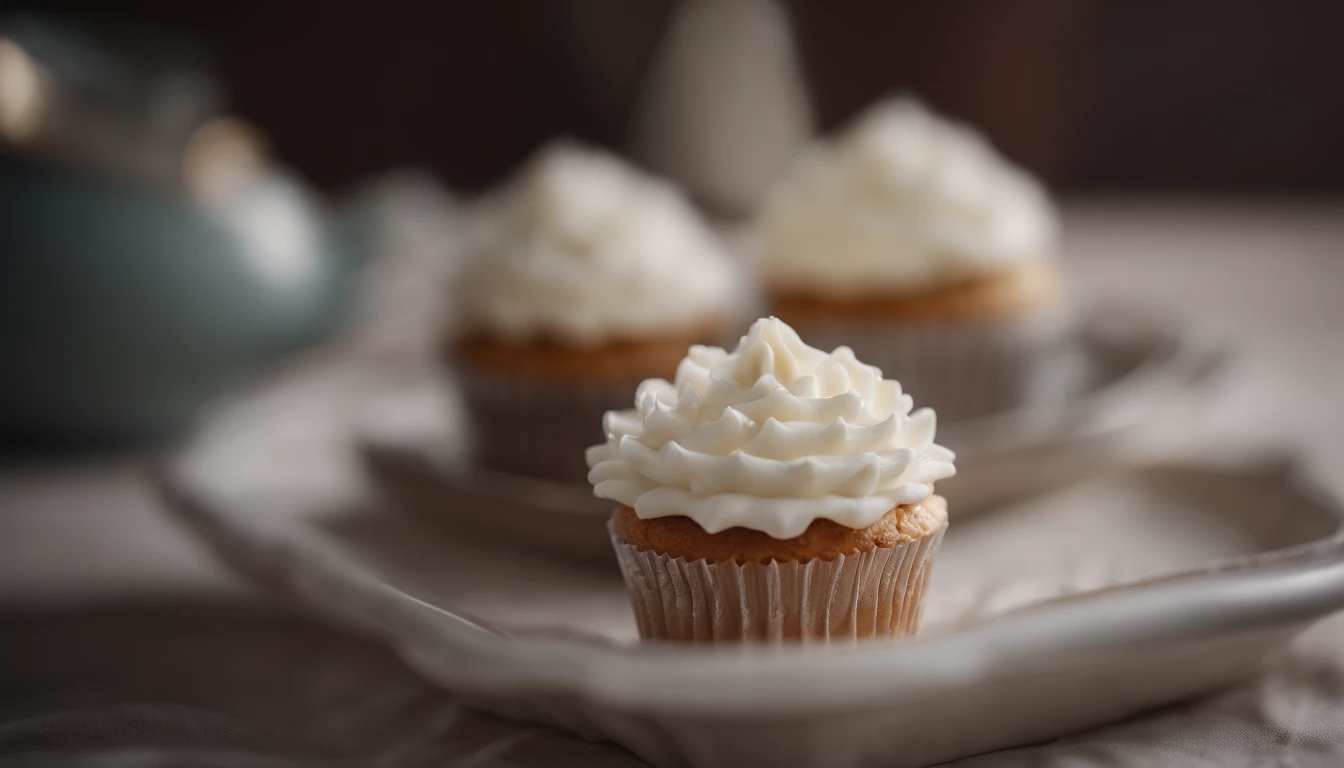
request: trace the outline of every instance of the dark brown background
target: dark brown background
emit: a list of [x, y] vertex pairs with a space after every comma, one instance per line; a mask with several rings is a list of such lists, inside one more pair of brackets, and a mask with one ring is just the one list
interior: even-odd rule
[[[913, 89], [941, 109], [982, 126], [1005, 151], [1065, 189], [1219, 190], [1305, 193], [1344, 188], [1344, 44], [1344, 3], [1333, 0], [958, 0], [947, 2], [835, 2], [800, 0], [790, 3], [808, 83], [824, 127], [833, 126], [874, 97], [894, 89]], [[280, 155], [326, 187], [338, 187], [390, 166], [422, 163], [458, 187], [486, 185], [549, 135], [560, 133], [618, 145], [636, 85], [672, 4], [664, 0], [511, 0], [430, 4], [378, 3], [189, 3], [131, 0], [118, 4], [121, 17], [153, 22], [197, 38], [213, 53], [239, 111], [264, 126]], [[72, 0], [11, 5], [74, 14], [105, 13], [99, 3]]]

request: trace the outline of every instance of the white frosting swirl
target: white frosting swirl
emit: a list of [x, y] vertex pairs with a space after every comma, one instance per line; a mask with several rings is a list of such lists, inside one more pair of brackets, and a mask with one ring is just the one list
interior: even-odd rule
[[847, 346], [828, 353], [805, 345], [791, 327], [774, 318], [757, 320], [732, 354], [718, 347], [693, 346], [678, 368], [674, 382], [649, 378], [637, 388], [634, 410], [608, 412], [604, 420], [606, 443], [588, 449], [589, 478], [597, 495], [632, 507], [641, 519], [673, 515], [689, 516], [710, 534], [740, 525], [783, 540], [802, 534], [815, 519], [828, 519], [857, 530], [874, 524], [895, 506], [919, 502], [931, 495], [933, 482], [954, 475], [953, 452], [934, 443], [935, 413], [927, 408], [911, 413], [913, 403], [895, 380], [883, 379], [879, 369], [860, 363]]
[[481, 203], [469, 218], [467, 236], [468, 264], [456, 283], [460, 319], [468, 331], [486, 331], [505, 340], [528, 341], [546, 337], [577, 346], [595, 346], [616, 339], [642, 338], [698, 328], [727, 316], [738, 288], [737, 272], [724, 247], [677, 190], [603, 152], [560, 142], [542, 150], [507, 188]]
[[863, 114], [835, 141], [811, 146], [768, 195], [752, 231], [769, 279], [774, 288], [840, 296], [913, 292], [1004, 269], [1025, 259], [1052, 256], [1058, 231], [1056, 214], [1044, 190], [1033, 178], [998, 155], [980, 135], [968, 127], [941, 119], [913, 99], [893, 99], [878, 103]]

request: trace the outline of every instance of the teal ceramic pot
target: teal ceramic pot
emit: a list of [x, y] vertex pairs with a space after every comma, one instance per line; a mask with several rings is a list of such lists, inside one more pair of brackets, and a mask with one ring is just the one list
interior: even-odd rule
[[7, 448], [119, 446], [168, 438], [189, 426], [205, 405], [274, 356], [322, 337], [338, 324], [351, 288], [351, 267], [358, 240], [355, 232], [337, 231], [321, 222], [292, 185], [271, 178], [253, 194], [209, 210], [167, 193], [89, 177], [13, 156], [0, 155], [0, 356], [5, 362], [0, 382], [0, 433]]

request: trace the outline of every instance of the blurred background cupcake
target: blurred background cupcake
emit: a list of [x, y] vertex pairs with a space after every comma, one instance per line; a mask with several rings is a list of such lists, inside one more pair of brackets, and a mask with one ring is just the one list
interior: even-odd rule
[[601, 440], [601, 414], [623, 403], [634, 384], [646, 378], [671, 376], [689, 344], [716, 342], [732, 334], [743, 288], [737, 267], [720, 241], [675, 187], [638, 170], [607, 153], [562, 141], [545, 146], [500, 190], [484, 198], [468, 216], [465, 248], [467, 263], [454, 285], [458, 325], [446, 351], [458, 367], [471, 414], [479, 463], [486, 468], [563, 482], [584, 482], [583, 449]]
[[810, 147], [764, 200], [751, 232], [768, 287], [772, 310], [823, 349], [846, 343], [866, 360], [905, 382], [909, 391], [951, 420], [980, 415], [1024, 402], [1041, 358], [1061, 330], [1060, 287], [1056, 266], [1058, 227], [1056, 212], [1043, 188], [1026, 172], [1006, 161], [972, 128], [943, 119], [912, 98], [892, 98], [869, 107], [835, 138]]

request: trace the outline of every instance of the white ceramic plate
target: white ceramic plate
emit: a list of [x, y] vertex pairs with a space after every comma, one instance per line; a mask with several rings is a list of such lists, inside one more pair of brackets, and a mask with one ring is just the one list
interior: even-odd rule
[[[1205, 385], [1223, 357], [1220, 347], [1191, 340], [1170, 326], [1139, 318], [1136, 312], [1112, 309], [1096, 311], [1075, 327], [1057, 354], [1034, 402], [1014, 411], [963, 422], [940, 425], [939, 442], [957, 451], [958, 476], [939, 484], [939, 492], [950, 499], [952, 515], [959, 517], [1054, 488], [1124, 462], [1133, 438]], [[360, 443], [370, 474], [386, 495], [407, 510], [441, 518], [542, 551], [582, 558], [609, 560], [612, 554], [605, 526], [610, 504], [593, 497], [588, 486], [570, 486], [527, 477], [491, 473], [472, 465], [465, 451], [444, 452], [444, 447], [461, 443], [454, 424], [443, 424], [425, 416], [444, 411], [452, 394], [440, 379], [407, 377], [367, 401], [360, 414]]]
[[1219, 470], [1195, 467], [1134, 471], [1085, 483], [1040, 499], [953, 523], [928, 596], [925, 633], [919, 638], [823, 648], [697, 648], [637, 643], [622, 583], [613, 568], [543, 557], [379, 507], [355, 451], [351, 416], [384, 376], [377, 371], [345, 368], [309, 372], [220, 411], [211, 425], [164, 470], [163, 485], [173, 511], [243, 572], [383, 638], [425, 675], [500, 715], [551, 722], [588, 737], [610, 739], [661, 766], [814, 765], [923, 765], [1001, 747], [1043, 740], [1222, 686], [1252, 672], [1261, 658], [1314, 620], [1344, 605], [1344, 511], [1280, 464]]

